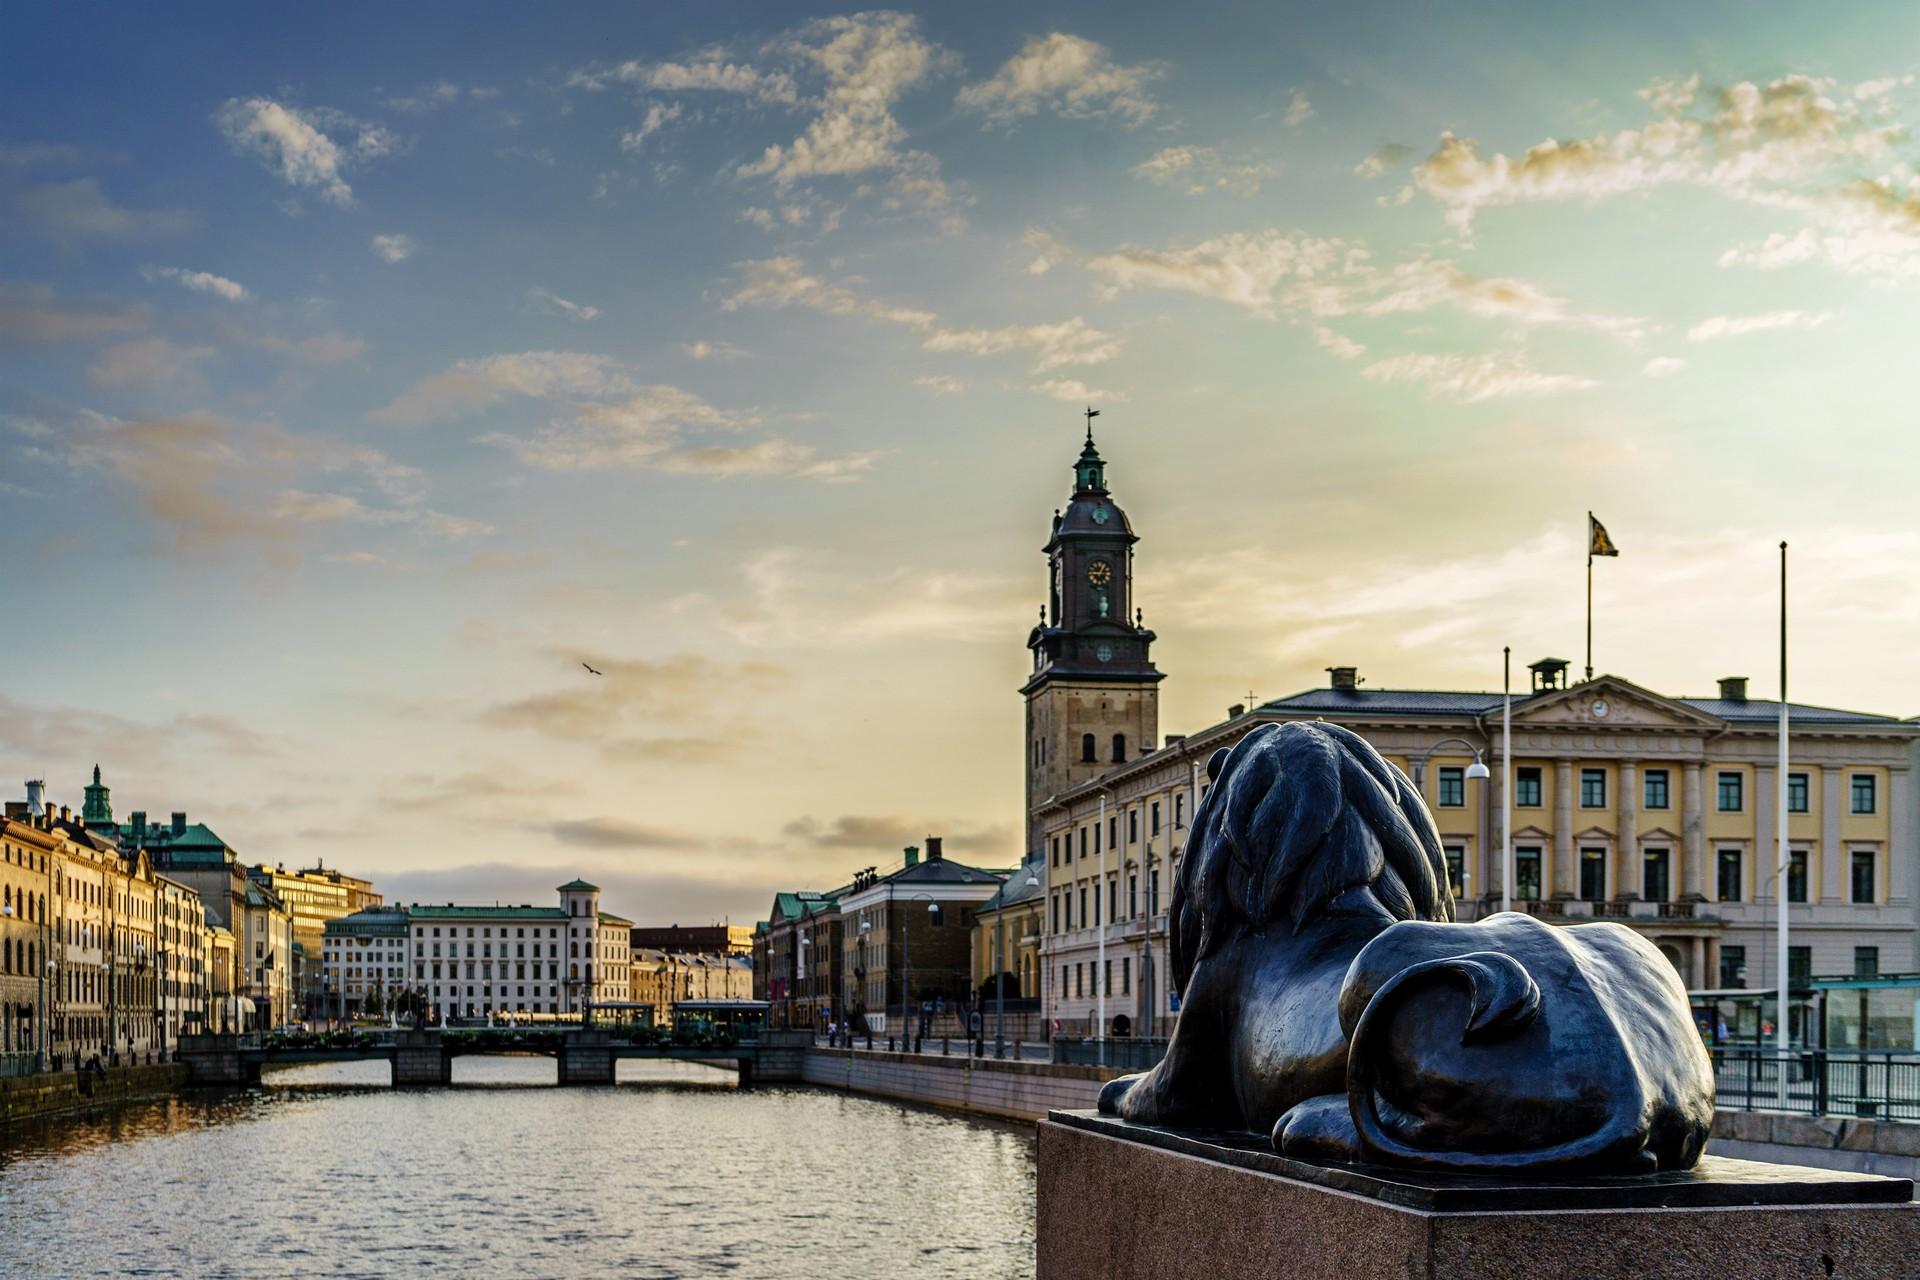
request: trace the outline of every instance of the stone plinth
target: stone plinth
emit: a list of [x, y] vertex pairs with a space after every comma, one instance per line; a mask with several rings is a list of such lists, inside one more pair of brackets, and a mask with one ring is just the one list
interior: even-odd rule
[[615, 1059], [610, 1036], [607, 1032], [585, 1029], [564, 1035], [558, 1059], [558, 1084], [565, 1085], [600, 1084], [609, 1085], [615, 1083]]
[[440, 1033], [426, 1030], [404, 1030], [396, 1033], [393, 1053], [392, 1082], [395, 1086], [443, 1085], [451, 1083], [451, 1056], [447, 1053]]
[[1642, 1277], [1761, 1280], [1777, 1277], [1875, 1277], [1910, 1273], [1920, 1249], [1920, 1219], [1910, 1180], [1709, 1158], [1694, 1172], [1651, 1177], [1530, 1180], [1415, 1174], [1357, 1167], [1308, 1165], [1265, 1151], [1253, 1137], [1201, 1139], [1078, 1112], [1054, 1112], [1040, 1126], [1036, 1246], [1038, 1280], [1502, 1280], [1523, 1277]]

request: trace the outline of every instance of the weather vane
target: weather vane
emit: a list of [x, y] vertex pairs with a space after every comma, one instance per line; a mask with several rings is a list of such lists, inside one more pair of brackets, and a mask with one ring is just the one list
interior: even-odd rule
[[1086, 433], [1087, 444], [1091, 445], [1092, 441], [1091, 432], [1091, 425], [1092, 419], [1100, 415], [1100, 411], [1088, 406], [1083, 413], [1087, 420]]

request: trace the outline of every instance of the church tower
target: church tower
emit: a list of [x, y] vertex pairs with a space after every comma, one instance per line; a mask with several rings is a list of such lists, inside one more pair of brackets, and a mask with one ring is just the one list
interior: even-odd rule
[[1047, 546], [1050, 574], [1048, 602], [1028, 640], [1034, 666], [1022, 692], [1026, 699], [1028, 850], [1040, 851], [1044, 837], [1035, 822], [1036, 808], [1051, 798], [1157, 746], [1157, 684], [1163, 677], [1150, 660], [1151, 633], [1133, 601], [1133, 546], [1138, 540], [1125, 513], [1113, 502], [1106, 483], [1105, 464], [1092, 438], [1090, 409], [1085, 444], [1074, 466], [1074, 490], [1067, 507], [1055, 513]]
[[109, 788], [103, 784], [100, 766], [96, 763], [93, 769], [92, 783], [84, 788], [84, 800], [82, 812], [82, 822], [89, 828], [112, 827], [114, 823]]

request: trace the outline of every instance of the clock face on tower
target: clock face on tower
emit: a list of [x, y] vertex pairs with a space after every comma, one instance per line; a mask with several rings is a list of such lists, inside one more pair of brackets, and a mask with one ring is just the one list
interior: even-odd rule
[[1105, 586], [1112, 580], [1113, 572], [1111, 564], [1104, 560], [1095, 560], [1089, 565], [1087, 576], [1089, 583], [1095, 586]]

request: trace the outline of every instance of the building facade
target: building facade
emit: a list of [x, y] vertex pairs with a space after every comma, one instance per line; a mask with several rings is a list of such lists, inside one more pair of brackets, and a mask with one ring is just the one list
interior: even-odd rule
[[247, 872], [252, 880], [270, 890], [291, 917], [292, 940], [309, 963], [300, 968], [300, 980], [296, 988], [303, 1010], [317, 1010], [324, 998], [324, 955], [327, 923], [382, 902], [381, 895], [373, 891], [371, 882], [322, 866], [289, 872], [284, 866], [269, 867], [262, 863]]
[[[1790, 977], [1915, 970], [1920, 842], [1914, 817], [1920, 721], [1797, 704], [1789, 706], [1788, 869], [1776, 873], [1778, 702], [1749, 697], [1744, 679], [1723, 680], [1716, 696], [1670, 697], [1609, 674], [1570, 685], [1561, 659], [1535, 663], [1531, 687], [1512, 698], [1512, 759], [1501, 755], [1501, 694], [1364, 688], [1353, 667], [1332, 668], [1330, 685], [1252, 707], [1234, 706], [1220, 724], [1155, 744], [1142, 718], [1139, 754], [1115, 748], [1101, 764], [1047, 773], [1048, 743], [1092, 742], [1095, 756], [1112, 726], [1112, 709], [1091, 696], [1057, 703], [1043, 740], [1033, 732], [1035, 686], [1050, 664], [1037, 654], [1038, 672], [1022, 690], [1028, 701], [1029, 830], [1045, 867], [1045, 931], [1040, 948], [1043, 1007], [1069, 1033], [1115, 1032], [1117, 1017], [1134, 1030], [1166, 1035], [1179, 1005], [1168, 971], [1166, 912], [1192, 814], [1205, 793], [1207, 759], [1261, 724], [1320, 719], [1352, 728], [1411, 776], [1434, 814], [1462, 919], [1499, 910], [1504, 889], [1514, 907], [1553, 922], [1614, 919], [1650, 937], [1693, 990], [1777, 986], [1773, 933], [1783, 899], [1791, 934]], [[1513, 883], [1504, 884], [1502, 813], [1511, 764]], [[1049, 555], [1057, 597], [1061, 579], [1059, 517]], [[1075, 504], [1105, 499], [1081, 474]], [[1467, 777], [1477, 759], [1491, 769], [1485, 782]]]
[[372, 906], [329, 921], [323, 928], [320, 1013], [330, 1017], [379, 1016], [389, 1011], [409, 985], [407, 978], [410, 917], [405, 908]]
[[509, 906], [413, 905], [406, 907], [412, 988], [421, 992], [440, 1021], [480, 1019], [505, 1013], [585, 1016], [593, 1006], [626, 1002], [631, 993], [629, 967], [631, 921], [599, 910], [600, 888], [577, 879], [559, 887], [560, 903], [557, 907]]
[[972, 981], [981, 1003], [1000, 997], [1006, 1001], [1037, 1002], [1040, 992], [1041, 960], [1040, 945], [1044, 936], [1045, 862], [1035, 854], [1004, 882], [999, 890], [977, 909], [973, 938]]
[[951, 1012], [972, 1005], [972, 940], [976, 910], [999, 890], [1005, 874], [945, 859], [940, 837], [928, 837], [926, 858], [913, 846], [905, 850], [901, 867], [886, 875], [863, 871], [838, 899], [841, 945], [840, 1021], [895, 1035], [912, 1025], [915, 1012]]
[[641, 949], [680, 954], [719, 954], [739, 956], [751, 956], [754, 931], [752, 927], [721, 924], [702, 926], [683, 926], [675, 924], [667, 926], [636, 925], [631, 932], [629, 945], [635, 954]]

